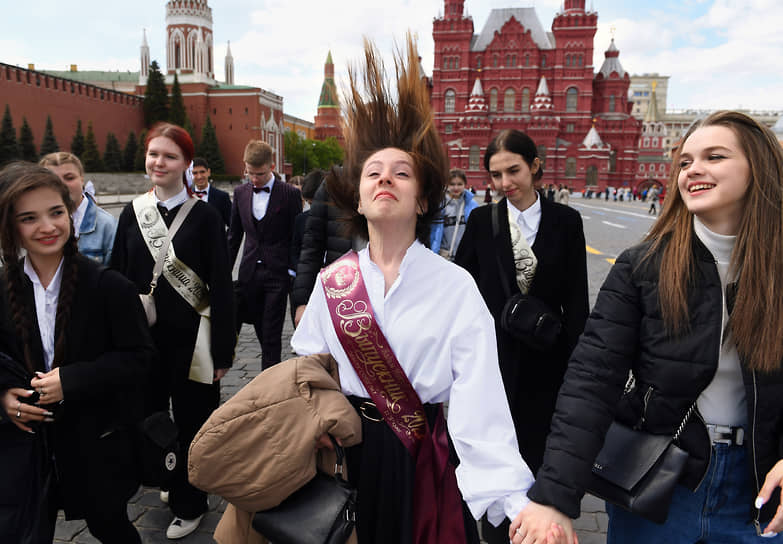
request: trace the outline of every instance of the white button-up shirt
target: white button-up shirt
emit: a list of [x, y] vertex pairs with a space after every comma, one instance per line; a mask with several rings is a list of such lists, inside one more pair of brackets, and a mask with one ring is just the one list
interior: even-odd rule
[[275, 182], [274, 175], [264, 187], [269, 187], [269, 192], [264, 191], [254, 192], [252, 198], [252, 210], [254, 218], [260, 221], [265, 216], [267, 209], [269, 200], [271, 195], [271, 191]]
[[48, 286], [44, 288], [27, 255], [24, 261], [24, 271], [31, 281], [33, 285], [34, 298], [36, 313], [44, 354], [44, 360], [47, 371], [51, 370], [54, 356], [55, 336], [55, 325], [59, 295], [61, 285], [63, 260], [61, 260], [56, 272]]
[[[398, 359], [401, 366], [423, 403], [449, 402], [448, 428], [460, 461], [456, 474], [459, 487], [471, 512], [477, 519], [486, 511], [491, 522], [498, 524], [505, 515], [513, 519], [529, 501], [525, 495], [535, 479], [519, 453], [514, 428], [499, 370], [494, 323], [473, 279], [465, 270], [443, 259], [417, 241], [407, 251], [399, 270], [399, 276], [386, 294], [383, 273], [370, 259], [368, 248], [359, 251], [359, 265], [376, 319]], [[334, 329], [320, 280], [314, 288], [302, 319], [292, 339], [292, 347], [299, 355], [330, 352], [338, 364], [341, 387], [346, 395], [369, 396], [347, 357]]]
[[525, 210], [521, 211], [507, 200], [507, 207], [509, 215], [519, 226], [522, 233], [531, 247], [533, 246], [540, 225], [541, 217], [541, 208], [540, 197], [536, 191], [536, 201], [529, 207]]
[[189, 197], [186, 189], [183, 184], [182, 190], [176, 195], [164, 201], [160, 200], [157, 195], [155, 191], [153, 191], [154, 197], [155, 195], [156, 204], [160, 204], [166, 208], [167, 210], [171, 210], [181, 204], [187, 201]]

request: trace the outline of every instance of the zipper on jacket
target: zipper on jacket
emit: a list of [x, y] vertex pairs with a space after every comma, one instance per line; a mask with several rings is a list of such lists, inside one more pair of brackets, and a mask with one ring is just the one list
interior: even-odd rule
[[[760, 490], [757, 463], [756, 454], [756, 446], [755, 441], [756, 435], [755, 431], [756, 427], [757, 401], [758, 395], [757, 391], [756, 374], [755, 370], [752, 371], [753, 381], [753, 391], [754, 395], [751, 431], [751, 452], [753, 460], [753, 470], [755, 481], [755, 494], [754, 498], [759, 495]], [[755, 513], [754, 524], [758, 535], [760, 536], [762, 532], [760, 525], [760, 516], [761, 508], [756, 508]]]
[[646, 415], [648, 407], [648, 404], [654, 390], [654, 386], [650, 385], [645, 392], [643, 399], [643, 410], [639, 421], [635, 427], [636, 430], [642, 430], [646, 422]]

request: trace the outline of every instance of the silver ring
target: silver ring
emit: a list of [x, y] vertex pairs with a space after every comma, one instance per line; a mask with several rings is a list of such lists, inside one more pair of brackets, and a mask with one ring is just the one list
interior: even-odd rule
[[518, 534], [521, 534], [521, 526], [517, 528], [515, 532]]
[[46, 394], [43, 387], [42, 386], [39, 390], [40, 397], [41, 396], [45, 396]]
[[18, 409], [16, 415], [17, 419], [20, 419], [21, 417], [21, 413], [20, 409]]

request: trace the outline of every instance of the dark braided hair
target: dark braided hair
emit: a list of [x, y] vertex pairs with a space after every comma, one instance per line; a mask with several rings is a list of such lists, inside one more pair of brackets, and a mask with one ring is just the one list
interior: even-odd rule
[[[24, 289], [25, 276], [20, 259], [22, 249], [17, 229], [15, 205], [20, 196], [30, 191], [43, 188], [53, 189], [60, 194], [70, 215], [75, 210], [68, 189], [58, 176], [44, 167], [26, 162], [14, 162], [0, 170], [0, 237], [1, 259], [3, 263], [10, 316], [22, 341], [25, 364], [30, 372], [34, 371], [31, 355], [31, 340], [30, 335], [34, 322], [34, 306], [25, 303], [21, 295]], [[64, 247], [63, 275], [58, 302], [56, 321], [56, 329], [61, 332], [56, 345], [53, 367], [61, 364], [65, 350], [65, 328], [67, 324], [77, 281], [77, 258], [78, 249], [71, 218], [70, 225], [70, 236]]]

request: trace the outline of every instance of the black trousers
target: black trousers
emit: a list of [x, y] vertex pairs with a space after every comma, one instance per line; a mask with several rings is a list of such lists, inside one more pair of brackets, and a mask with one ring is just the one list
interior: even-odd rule
[[167, 379], [162, 379], [152, 383], [146, 398], [146, 408], [147, 415], [160, 411], [168, 411], [170, 398], [174, 422], [177, 427], [180, 452], [180, 459], [174, 472], [169, 491], [169, 507], [175, 516], [185, 519], [194, 519], [208, 510], [207, 493], [192, 486], [187, 479], [188, 449], [195, 435], [211, 414], [219, 405], [220, 393], [219, 382], [203, 384], [192, 381], [180, 374], [170, 374]]
[[262, 351], [262, 369], [266, 369], [281, 361], [282, 341], [282, 332], [285, 316], [285, 312], [290, 284], [290, 277], [281, 275], [277, 272], [271, 272], [262, 264], [257, 264], [252, 279], [240, 284], [240, 292], [238, 304], [239, 318], [237, 322], [238, 331], [244, 321], [253, 325]]
[[[413, 504], [415, 463], [405, 447], [386, 423], [382, 421], [374, 421], [365, 417], [368, 413], [377, 420], [381, 414], [359, 410], [362, 403], [370, 400], [357, 397], [348, 397], [359, 413], [362, 421], [362, 442], [346, 450], [346, 456], [349, 480], [357, 489], [357, 534], [359, 544], [410, 544], [413, 540]], [[477, 527], [464, 502], [462, 502], [466, 541], [458, 544], [479, 544]], [[437, 413], [437, 405], [424, 405], [428, 418], [432, 424]]]

